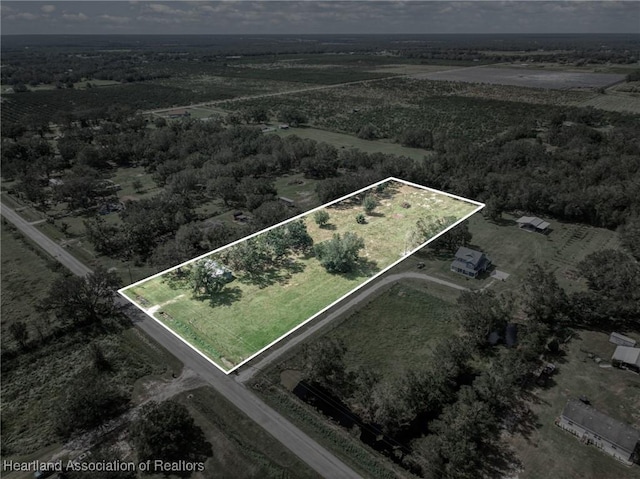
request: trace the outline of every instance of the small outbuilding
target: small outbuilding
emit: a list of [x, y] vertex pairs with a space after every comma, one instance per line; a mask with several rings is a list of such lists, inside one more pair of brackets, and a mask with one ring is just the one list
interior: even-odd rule
[[464, 247], [460, 247], [455, 254], [455, 259], [451, 265], [451, 271], [470, 277], [475, 278], [481, 273], [485, 272], [491, 265], [491, 261], [484, 253]]
[[630, 425], [617, 420], [576, 399], [571, 399], [567, 403], [560, 416], [555, 423], [564, 430], [578, 437], [582, 443], [593, 445], [622, 462], [628, 465], [638, 462], [640, 455], [640, 431]]
[[631, 347], [636, 347], [636, 340], [629, 337], [623, 335], [619, 333], [614, 332], [610, 334], [609, 342], [617, 345]]
[[175, 109], [177, 110], [172, 110], [168, 112], [167, 111], [167, 116], [172, 119], [179, 118], [186, 118], [191, 116], [190, 112], [188, 110], [184, 109]]
[[295, 205], [294, 199], [293, 201], [292, 199], [285, 197], [282, 196], [278, 199], [286, 205], [290, 207], [294, 207]]
[[640, 373], [640, 348], [637, 348], [625, 346], [617, 346], [611, 361], [613, 366], [625, 369], [629, 369], [634, 371]]
[[517, 220], [517, 222], [520, 228], [530, 232], [536, 232], [546, 234], [551, 223], [546, 222], [540, 218], [523, 216]]

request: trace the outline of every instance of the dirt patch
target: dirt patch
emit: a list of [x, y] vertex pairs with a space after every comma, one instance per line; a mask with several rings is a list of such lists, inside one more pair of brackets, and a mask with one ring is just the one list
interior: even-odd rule
[[293, 391], [302, 378], [302, 372], [298, 370], [284, 370], [280, 375], [280, 381], [282, 385], [289, 391]]

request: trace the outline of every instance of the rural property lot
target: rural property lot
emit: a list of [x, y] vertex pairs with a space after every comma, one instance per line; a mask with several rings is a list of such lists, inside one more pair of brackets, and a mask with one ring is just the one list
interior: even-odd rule
[[[363, 285], [404, 259], [427, 242], [482, 208], [482, 204], [397, 180], [389, 179], [252, 236], [123, 289], [120, 293], [197, 350], [225, 372], [231, 372]], [[218, 293], [203, 300], [202, 295], [194, 295], [191, 283], [175, 280], [176, 275], [197, 268], [199, 263], [214, 260], [217, 265], [229, 265], [225, 261], [236, 249], [255, 244], [247, 241], [261, 241], [272, 230], [288, 228], [296, 220], [303, 222], [315, 245], [333, 238], [335, 234], [355, 233], [365, 241], [356, 268], [346, 274], [329, 273], [313, 253], [291, 253], [259, 279], [239, 269], [230, 268], [235, 278]], [[363, 195], [374, 195], [379, 204], [363, 224], [357, 224], [355, 217], [362, 212]], [[320, 227], [314, 222], [313, 213], [322, 208], [330, 215], [327, 226]], [[418, 219], [428, 226], [429, 237], [420, 237], [418, 245], [415, 236]]]
[[507, 85], [512, 85], [522, 87], [552, 89], [593, 88], [606, 87], [624, 80], [625, 75], [599, 73], [556, 71], [547, 71], [513, 68], [471, 67], [468, 68], [421, 74], [420, 77], [434, 80], [453, 81], [471, 83], [483, 83]]

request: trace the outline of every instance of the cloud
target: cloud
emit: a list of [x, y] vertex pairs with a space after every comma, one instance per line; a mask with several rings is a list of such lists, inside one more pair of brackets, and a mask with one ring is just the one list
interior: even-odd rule
[[42, 5], [40, 9], [42, 12], [47, 13], [51, 13], [55, 11], [56, 7], [55, 5], [48, 4], [46, 5]]
[[14, 20], [19, 20], [34, 21], [39, 19], [39, 16], [28, 12], [21, 12], [19, 13], [13, 14], [6, 17], [7, 20], [16, 21]]
[[103, 14], [98, 17], [106, 22], [115, 24], [122, 25], [130, 23], [132, 19], [129, 17], [119, 16], [115, 16], [107, 14]]
[[80, 12], [76, 14], [64, 13], [62, 16], [62, 18], [69, 21], [78, 22], [83, 22], [88, 20], [89, 18], [88, 16], [81, 12]]

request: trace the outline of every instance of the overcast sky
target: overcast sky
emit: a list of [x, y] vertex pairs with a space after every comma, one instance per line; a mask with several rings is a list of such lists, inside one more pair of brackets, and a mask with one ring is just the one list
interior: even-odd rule
[[97, 0], [93, 1], [1, 1], [2, 34], [106, 34], [110, 33], [133, 34], [175, 34], [356, 33], [640, 33], [640, 1], [483, 1], [479, 0], [462, 2], [440, 1], [435, 2], [411, 1], [247, 1], [116, 1]]

